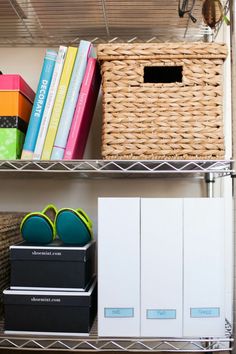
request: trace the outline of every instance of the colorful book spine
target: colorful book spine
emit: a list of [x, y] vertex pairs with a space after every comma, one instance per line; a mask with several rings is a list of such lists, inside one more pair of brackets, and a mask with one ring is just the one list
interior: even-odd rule
[[66, 55], [67, 49], [68, 48], [64, 46], [60, 46], [59, 49], [57, 56], [53, 74], [49, 91], [41, 123], [34, 152], [33, 157], [34, 160], [40, 160], [43, 149], [44, 143], [46, 136], [51, 115], [59, 83]]
[[79, 159], [83, 158], [83, 156], [88, 136], [91, 123], [95, 108], [100, 86], [101, 79], [100, 74], [100, 69], [96, 59], [94, 58], [89, 58], [86, 70], [82, 84], [73, 119], [66, 147], [64, 156], [63, 160]]
[[93, 55], [93, 48], [91, 43], [87, 41], [81, 40], [79, 46], [69, 87], [64, 106], [62, 114], [60, 120], [50, 160], [59, 160], [63, 159], [65, 149], [75, 109], [77, 100], [86, 68], [87, 62], [89, 57]]
[[26, 160], [32, 159], [41, 122], [44, 110], [49, 89], [52, 77], [56, 59], [57, 55], [57, 51], [47, 49], [41, 73], [37, 90], [31, 114], [28, 128], [22, 152], [21, 159], [28, 159]]
[[64, 65], [59, 84], [52, 112], [44, 145], [41, 157], [42, 160], [49, 160], [51, 155], [52, 150], [59, 122], [62, 112], [71, 77], [76, 56], [77, 52], [77, 48], [73, 47], [68, 47]]

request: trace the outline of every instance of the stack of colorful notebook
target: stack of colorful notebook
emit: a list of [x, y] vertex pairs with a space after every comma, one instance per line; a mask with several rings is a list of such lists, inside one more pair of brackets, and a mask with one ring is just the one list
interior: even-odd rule
[[33, 91], [20, 75], [0, 75], [0, 159], [14, 160], [20, 158], [27, 128], [35, 96]]
[[22, 154], [21, 159], [50, 160], [59, 160], [63, 159], [68, 160], [82, 158], [84, 152], [89, 131], [98, 95], [101, 80], [99, 67], [95, 55], [95, 50], [90, 42], [81, 40], [79, 48], [60, 46], [58, 52], [48, 49], [45, 56], [34, 103], [27, 132]]

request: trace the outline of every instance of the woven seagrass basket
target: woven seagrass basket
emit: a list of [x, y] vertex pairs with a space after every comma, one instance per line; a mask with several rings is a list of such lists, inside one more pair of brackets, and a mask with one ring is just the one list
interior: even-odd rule
[[10, 285], [10, 270], [9, 249], [10, 245], [18, 243], [22, 240], [20, 233], [20, 224], [22, 219], [26, 213], [6, 212], [0, 212], [0, 316], [3, 312], [3, 308], [2, 291]]
[[160, 160], [173, 159], [183, 160], [194, 159], [224, 159], [224, 142], [222, 110], [222, 74], [223, 62], [227, 54], [227, 50], [225, 44], [198, 43], [112, 44], [98, 44], [98, 58], [101, 64], [102, 76], [103, 104], [102, 157], [106, 159], [137, 159], [141, 160], [154, 159]]

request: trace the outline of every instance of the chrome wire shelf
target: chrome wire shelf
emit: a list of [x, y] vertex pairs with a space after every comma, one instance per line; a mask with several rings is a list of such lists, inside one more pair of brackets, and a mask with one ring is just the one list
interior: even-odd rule
[[42, 161], [2, 160], [0, 163], [0, 173], [10, 172], [14, 173], [51, 174], [74, 174], [79, 177], [90, 178], [135, 177], [162, 177], [165, 175], [175, 177], [179, 175], [184, 176], [198, 176], [202, 177], [206, 174], [213, 173], [215, 178], [229, 175], [234, 172], [231, 165], [233, 161], [227, 160], [155, 160], [144, 160], [140, 161], [130, 160], [87, 160], [57, 161]]
[[0, 348], [5, 349], [30, 349], [34, 350], [38, 349], [53, 350], [66, 350], [75, 352], [80, 351], [86, 352], [97, 351], [107, 351], [150, 352], [148, 351], [157, 352], [215, 352], [232, 351], [232, 339], [224, 339], [202, 340], [190, 339], [186, 340], [182, 339], [171, 340], [165, 339], [142, 339], [138, 340], [126, 339], [109, 340], [101, 339], [86, 339], [82, 338], [74, 339], [40, 338], [30, 338], [10, 337], [0, 336]]
[[[233, 340], [231, 337], [217, 338], [144, 338], [106, 338], [98, 337], [97, 332], [97, 322], [96, 320], [89, 336], [83, 336], [71, 337], [67, 336], [63, 337], [51, 336], [50, 337], [34, 335], [7, 335], [2, 332], [0, 335], [0, 349], [44, 350], [51, 351], [59, 351], [86, 352], [97, 351], [101, 352], [114, 351], [139, 352], [183, 352], [187, 353], [192, 352], [219, 352], [232, 351]], [[3, 322], [1, 325], [1, 331], [3, 331]]]
[[202, 0], [196, 0], [191, 14], [197, 19], [196, 23], [192, 22], [186, 13], [181, 19], [178, 14], [178, 0], [170, 0], [167, 2], [160, 0], [138, 0], [134, 1], [122, 0], [90, 0], [84, 1], [76, 0], [59, 0], [55, 1], [43, 0], [1, 0], [0, 23], [0, 46], [4, 47], [9, 46], [47, 46], [70, 45], [77, 45], [81, 39], [86, 39], [95, 43], [102, 42], [117, 41], [121, 42], [138, 41], [164, 41], [168, 40], [175, 41], [196, 41], [203, 40], [204, 36], [204, 32], [202, 29]]

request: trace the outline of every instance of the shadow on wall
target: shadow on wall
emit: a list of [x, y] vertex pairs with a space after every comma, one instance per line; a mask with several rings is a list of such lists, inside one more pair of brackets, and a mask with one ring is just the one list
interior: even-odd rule
[[85, 160], [86, 159], [101, 159], [101, 145], [102, 125], [102, 100], [101, 89], [98, 97], [96, 106], [88, 138], [84, 155]]

